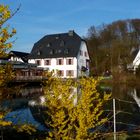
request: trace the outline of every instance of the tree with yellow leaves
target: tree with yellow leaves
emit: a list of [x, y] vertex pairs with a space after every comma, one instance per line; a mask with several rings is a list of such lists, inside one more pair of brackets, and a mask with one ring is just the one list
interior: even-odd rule
[[14, 42], [8, 42], [10, 38], [11, 38], [16, 34], [16, 30], [14, 28], [11, 30], [9, 29], [9, 25], [5, 25], [8, 19], [9, 20], [18, 10], [18, 9], [13, 13], [10, 11], [8, 6], [5, 6], [0, 4], [0, 57], [3, 57], [6, 53], [6, 51], [12, 47], [12, 43]]
[[110, 97], [110, 94], [105, 94], [101, 97], [96, 88], [98, 83], [98, 80], [96, 80], [90, 77], [88, 78], [82, 78], [75, 81], [76, 80], [69, 79], [65, 80], [57, 78], [51, 78], [52, 79], [48, 79], [46, 89], [45, 87], [46, 103], [47, 108], [46, 115], [46, 124], [50, 130], [47, 138], [45, 139], [54, 139], [59, 140], [63, 139], [68, 140], [80, 140], [95, 139], [97, 136], [98, 132], [97, 127], [98, 127], [104, 124], [107, 120], [107, 118], [102, 117], [103, 111], [103, 107], [104, 103], [108, 101]]
[[[9, 41], [9, 39], [10, 39], [16, 34], [16, 30], [14, 28], [12, 29], [11, 30], [9, 25], [6, 25], [6, 22], [20, 9], [18, 8], [15, 12], [11, 12], [9, 9], [9, 7], [4, 5], [0, 4], [0, 58], [6, 57], [6, 52], [11, 48], [14, 41]], [[11, 65], [9, 64], [8, 64], [4, 66], [0, 66], [0, 87], [5, 85], [5, 83], [13, 78], [14, 74], [13, 74]]]
[[[20, 7], [15, 10], [14, 12], [10, 11], [8, 6], [2, 5], [0, 3], [0, 58], [7, 56], [6, 52], [11, 48], [14, 42], [15, 41], [10, 41], [9, 43], [9, 39], [10, 39], [16, 34], [16, 30], [14, 28], [12, 29], [11, 30], [9, 25], [6, 25], [6, 22], [16, 14]], [[13, 90], [11, 89], [7, 90], [9, 89], [5, 86], [7, 86], [7, 83], [13, 79], [14, 77], [13, 69], [11, 64], [7, 63], [6, 65], [2, 66], [0, 66], [0, 100], [1, 102], [4, 99], [9, 98], [11, 97], [8, 92], [10, 90]], [[16, 125], [12, 127], [18, 131], [16, 132], [25, 132], [29, 134], [36, 131], [35, 126], [33, 126], [29, 124], [23, 124], [19, 125]], [[3, 127], [13, 125], [12, 122], [8, 121], [6, 121], [3, 119], [8, 111], [6, 109], [5, 111], [0, 108], [0, 128], [2, 129]], [[4, 92], [3, 93], [3, 89], [5, 90]], [[6, 90], [5, 89], [5, 88], [8, 89]]]
[[[6, 57], [6, 53], [8, 49], [9, 50], [12, 46], [12, 43], [14, 42], [8, 42], [10, 38], [12, 38], [16, 32], [16, 30], [14, 29], [10, 30], [8, 25], [5, 25], [7, 20], [11, 18], [16, 12], [15, 11], [12, 15], [11, 12], [8, 7], [9, 6], [5, 6], [0, 4], [0, 58]], [[2, 89], [3, 87], [4, 89], [4, 87], [10, 79], [11, 80], [14, 76], [14, 74], [12, 70], [12, 66], [9, 64], [7, 64], [3, 66], [1, 64], [0, 67], [0, 89], [1, 87], [0, 94], [0, 102], [7, 96], [6, 93], [7, 95], [6, 90], [4, 93]], [[12, 122], [3, 120], [4, 117], [7, 112], [5, 109], [5, 111], [0, 108], [0, 126], [1, 134], [3, 129], [3, 128], [7, 126], [9, 126], [13, 123]], [[1, 137], [3, 137], [2, 134]]]
[[[11, 18], [17, 11], [17, 9], [12, 15], [11, 12], [8, 7], [9, 6], [5, 6], [0, 4], [0, 58], [2, 58], [6, 56], [6, 51], [12, 47], [12, 42], [8, 42], [9, 39], [13, 37], [13, 36], [16, 32], [16, 30], [14, 29], [10, 30], [8, 25], [5, 25], [7, 20]], [[0, 87], [2, 88], [7, 82], [13, 78], [14, 74], [13, 74], [11, 65], [8, 64], [4, 66], [0, 66]], [[3, 121], [3, 118], [5, 114], [6, 113], [1, 110], [0, 111], [0, 126], [4, 126], [11, 125], [11, 122], [9, 122]], [[4, 99], [3, 98], [3, 92], [0, 92], [0, 100]]]

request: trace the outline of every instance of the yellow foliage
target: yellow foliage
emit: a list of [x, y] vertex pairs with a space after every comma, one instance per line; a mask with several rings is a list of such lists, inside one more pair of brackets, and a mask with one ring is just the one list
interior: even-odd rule
[[[9, 7], [4, 5], [0, 4], [0, 58], [3, 57], [7, 56], [6, 53], [6, 51], [12, 47], [14, 41], [12, 42], [8, 42], [10, 38], [11, 39], [16, 33], [16, 30], [14, 28], [10, 30], [9, 27], [9, 25], [5, 25], [6, 21], [11, 18], [14, 14], [13, 12], [11, 15], [11, 10], [10, 12]], [[10, 64], [8, 64], [4, 66], [0, 66], [0, 87], [5, 87], [7, 83], [13, 79], [15, 75], [13, 71], [12, 65]], [[29, 134], [36, 131], [36, 128], [33, 126], [29, 124], [25, 124], [21, 125], [15, 126], [13, 127], [19, 132], [25, 132]], [[3, 119], [6, 114], [6, 113], [1, 112], [0, 115], [0, 127], [8, 126], [11, 125], [11, 126], [13, 125], [12, 122], [6, 121], [3, 120]], [[5, 97], [7, 96], [2, 94], [4, 93], [0, 91], [0, 100], [4, 99], [2, 98]], [[15, 10], [17, 11], [20, 9]]]
[[[9, 25], [5, 25], [6, 21], [10, 18], [11, 18], [12, 14], [11, 16], [11, 10], [10, 12], [9, 7], [4, 5], [0, 4], [0, 58], [3, 57], [7, 56], [6, 55], [6, 51], [12, 47], [12, 42], [8, 42], [8, 40], [17, 32], [15, 31], [17, 30], [13, 29], [9, 31]], [[12, 71], [12, 67], [9, 63], [8, 65], [2, 67], [1, 65], [0, 68], [0, 87], [5, 85], [5, 83], [13, 78], [14, 75]]]
[[4, 121], [3, 119], [5, 115], [5, 113], [1, 112], [0, 113], [0, 127], [10, 126], [12, 123], [11, 121]]
[[0, 57], [3, 57], [5, 55], [6, 51], [12, 47], [12, 42], [8, 42], [8, 40], [16, 34], [16, 30], [15, 29], [9, 30], [9, 26], [4, 24], [6, 23], [6, 22], [10, 17], [11, 19], [12, 14], [11, 16], [11, 11], [10, 11], [8, 6], [3, 6], [5, 5], [0, 4]]
[[0, 66], [0, 87], [4, 86], [15, 77], [15, 73], [13, 71], [12, 65], [7, 63], [5, 66]]
[[24, 132], [30, 134], [30, 135], [34, 132], [36, 132], [36, 130], [35, 126], [34, 126], [30, 124], [26, 124], [28, 123], [24, 124], [14, 126], [14, 127], [17, 131], [18, 132]]
[[[46, 104], [47, 107], [46, 116], [48, 116], [46, 120], [46, 124], [51, 130], [47, 139], [54, 139], [58, 140], [62, 139], [71, 140], [79, 140], [92, 139], [96, 138], [97, 134], [98, 131], [90, 133], [89, 131], [92, 127], [92, 129], [96, 129], [96, 127], [101, 125], [107, 121], [107, 118], [103, 118], [102, 116], [104, 103], [108, 101], [111, 95], [109, 94], [105, 94], [101, 97], [100, 93], [98, 93], [96, 89], [98, 82], [99, 81], [92, 78], [83, 78], [76, 80], [68, 79], [66, 80], [52, 77], [48, 79], [47, 84], [44, 90], [45, 91], [46, 99], [47, 99]], [[73, 101], [77, 101], [76, 103]]]

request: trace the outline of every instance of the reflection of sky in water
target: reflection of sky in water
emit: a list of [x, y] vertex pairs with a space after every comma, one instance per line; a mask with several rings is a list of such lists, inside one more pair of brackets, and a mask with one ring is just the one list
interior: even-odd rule
[[[44, 126], [42, 122], [38, 122], [41, 120], [35, 119], [37, 118], [33, 115], [37, 112], [32, 111], [32, 110], [29, 106], [29, 101], [33, 100], [38, 101], [39, 97], [42, 97], [42, 92], [43, 94], [42, 87], [40, 86], [32, 86], [28, 87], [30, 86], [26, 87], [22, 87], [19, 91], [19, 95], [22, 95], [20, 96], [14, 97], [13, 99], [9, 99], [5, 100], [0, 103], [0, 108], [1, 106], [3, 110], [10, 109], [11, 111], [6, 115], [5, 120], [14, 122], [13, 123], [13, 124], [18, 125], [26, 123], [29, 124], [34, 125], [38, 130], [43, 131], [41, 130], [46, 130], [45, 125]], [[15, 92], [14, 90], [13, 92]]]
[[[138, 89], [133, 88], [121, 85], [119, 86], [114, 85], [116, 86], [110, 87], [112, 86], [102, 86], [101, 89], [102, 90], [108, 93], [111, 92], [113, 93], [112, 97], [116, 99], [116, 108], [117, 116], [116, 114], [117, 127], [117, 131], [122, 130], [126, 130], [126, 129], [131, 131], [131, 130], [136, 128], [140, 126], [140, 88]], [[34, 102], [38, 105], [42, 100], [44, 103], [44, 98], [42, 98], [43, 96], [39, 94], [38, 95], [34, 93], [41, 93], [42, 91], [42, 89], [35, 87], [30, 87], [32, 88], [27, 88], [20, 90], [22, 93], [22, 97], [21, 97], [17, 99], [11, 100], [4, 102], [3, 103], [4, 107], [8, 108], [12, 108], [13, 110], [12, 112], [8, 113], [5, 119], [11, 121], [15, 124], [22, 123], [28, 123], [36, 126], [38, 130], [44, 130], [46, 129], [39, 119], [36, 119], [36, 116], [32, 113], [37, 113], [35, 111], [33, 112], [31, 108], [29, 108], [29, 106], [31, 107], [30, 103]], [[110, 111], [106, 113], [108, 114], [109, 112], [112, 116], [112, 100], [110, 100], [109, 103], [106, 104], [106, 109], [107, 109]], [[110, 123], [110, 127], [113, 121], [111, 118]]]
[[30, 109], [28, 108], [23, 108], [25, 109], [21, 109], [14, 111], [11, 112], [6, 115], [5, 120], [10, 121], [14, 122], [12, 123], [16, 125], [19, 124], [25, 124], [25, 123], [29, 124], [34, 125], [37, 129], [43, 131], [41, 130], [46, 130], [45, 126], [40, 123], [34, 119], [33, 115], [32, 114]]

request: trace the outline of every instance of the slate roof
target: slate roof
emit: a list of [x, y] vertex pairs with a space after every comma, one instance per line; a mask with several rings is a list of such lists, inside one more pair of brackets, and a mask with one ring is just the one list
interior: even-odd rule
[[48, 35], [45, 36], [37, 42], [35, 43], [29, 56], [29, 59], [42, 58], [51, 58], [68, 57], [76, 57], [79, 51], [81, 43], [82, 38], [73, 31], [70, 31], [67, 33], [56, 34]]
[[25, 62], [27, 62], [27, 60], [29, 53], [22, 52], [16, 51], [10, 51], [9, 55], [13, 55], [20, 58]]

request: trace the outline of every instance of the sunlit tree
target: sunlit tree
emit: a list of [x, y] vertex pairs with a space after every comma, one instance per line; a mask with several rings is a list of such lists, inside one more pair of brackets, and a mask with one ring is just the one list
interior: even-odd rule
[[103, 111], [103, 106], [106, 101], [110, 98], [110, 94], [105, 94], [101, 96], [98, 92], [96, 88], [99, 81], [92, 78], [83, 78], [76, 80], [77, 81], [71, 79], [65, 80], [57, 78], [50, 78], [52, 79], [48, 79], [47, 84], [45, 88], [46, 102], [47, 111], [46, 112], [46, 124], [47, 126], [50, 130], [48, 135], [50, 135], [45, 139], [54, 139], [58, 140], [62, 139], [71, 140], [78, 140], [93, 139], [97, 137], [98, 136], [98, 132], [97, 127], [98, 127], [104, 124], [107, 120], [107, 118], [102, 117]]
[[111, 71], [113, 75], [114, 74], [120, 72], [126, 72], [127, 68], [127, 64], [133, 63], [132, 62], [135, 56], [133, 56], [134, 52], [139, 48], [139, 42], [140, 32], [139, 28], [140, 24], [140, 19], [132, 19], [128, 20], [121, 20], [115, 21], [109, 24], [104, 24], [97, 27], [93, 26], [89, 27], [87, 39], [89, 53], [91, 57], [91, 67], [90, 67], [92, 74], [96, 74], [96, 72], [100, 75], [107, 70]]
[[[16, 12], [18, 9], [13, 13], [9, 10], [9, 7], [4, 5], [0, 5], [0, 58], [2, 58], [6, 56], [6, 54], [7, 50], [11, 48], [13, 42], [9, 41], [11, 37], [12, 38], [15, 35], [16, 31], [15, 29], [10, 29], [9, 25], [6, 25], [7, 20], [11, 18]], [[13, 74], [11, 66], [8, 64], [9, 65], [1, 66], [0, 67], [0, 87], [4, 86], [7, 81], [8, 81], [9, 79], [10, 81], [13, 76]], [[9, 122], [3, 121], [3, 118], [5, 114], [6, 113], [1, 110], [0, 111], [0, 126], [4, 126], [12, 124], [10, 123], [12, 122]], [[2, 99], [3, 95], [2, 96], [3, 92], [0, 92], [0, 99]]]
[[[16, 30], [13, 28], [11, 29], [9, 25], [7, 23], [8, 20], [14, 16], [19, 9], [19, 8], [17, 9], [13, 12], [9, 10], [9, 7], [4, 5], [0, 4], [0, 57], [1, 59], [7, 56], [7, 52], [12, 46], [14, 42], [14, 39], [11, 38], [16, 34]], [[10, 64], [8, 64], [4, 66], [0, 66], [0, 86], [4, 86], [5, 84], [6, 83], [13, 78], [14, 75], [12, 71], [12, 66], [11, 68]]]
[[6, 51], [12, 47], [12, 43], [14, 42], [8, 40], [10, 39], [15, 35], [16, 31], [14, 28], [12, 29], [11, 30], [9, 25], [6, 25], [6, 23], [17, 11], [13, 13], [9, 10], [9, 7], [4, 5], [0, 5], [0, 57], [3, 57], [5, 55]]

